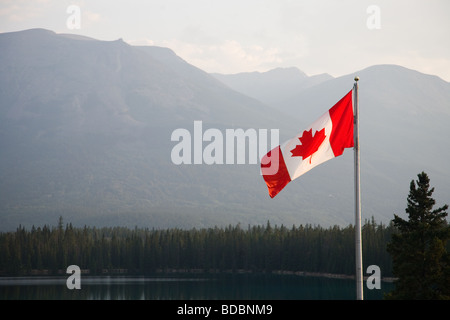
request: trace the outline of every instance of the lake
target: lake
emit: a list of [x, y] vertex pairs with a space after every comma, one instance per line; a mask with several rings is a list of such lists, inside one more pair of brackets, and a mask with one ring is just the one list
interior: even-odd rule
[[[67, 289], [66, 282], [69, 275], [61, 277], [0, 277], [0, 300], [354, 300], [356, 296], [355, 289], [355, 281], [350, 279], [340, 279], [292, 275], [260, 274], [185, 274], [163, 276], [159, 275], [142, 277], [122, 276], [81, 276], [81, 289]], [[383, 300], [383, 294], [391, 291], [394, 287], [393, 283], [381, 282], [381, 289], [375, 289], [369, 290], [364, 283], [364, 300]]]

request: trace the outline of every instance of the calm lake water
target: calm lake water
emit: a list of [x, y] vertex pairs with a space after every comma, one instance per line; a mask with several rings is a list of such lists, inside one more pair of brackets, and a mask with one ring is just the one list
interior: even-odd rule
[[[67, 277], [0, 277], [0, 300], [354, 300], [356, 296], [355, 291], [355, 281], [347, 279], [335, 279], [289, 275], [264, 275], [246, 274], [204, 275], [195, 275], [132, 277], [116, 276], [81, 276], [81, 289], [68, 290], [66, 283]], [[383, 300], [383, 294], [393, 289], [393, 284], [382, 282], [379, 290], [375, 289], [369, 290], [364, 284], [364, 300]]]

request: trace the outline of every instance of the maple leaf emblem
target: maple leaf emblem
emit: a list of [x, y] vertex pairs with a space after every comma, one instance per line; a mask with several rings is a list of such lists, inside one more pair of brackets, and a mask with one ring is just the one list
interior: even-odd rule
[[[318, 149], [322, 143], [325, 139], [326, 135], [325, 134], [325, 127], [321, 130], [315, 132], [314, 137], [312, 134], [312, 128], [308, 131], [305, 130], [302, 135], [299, 139], [302, 145], [296, 145], [296, 147], [291, 150], [292, 156], [290, 157], [299, 157], [301, 156], [303, 160], [314, 154]], [[311, 162], [311, 156], [310, 161]]]

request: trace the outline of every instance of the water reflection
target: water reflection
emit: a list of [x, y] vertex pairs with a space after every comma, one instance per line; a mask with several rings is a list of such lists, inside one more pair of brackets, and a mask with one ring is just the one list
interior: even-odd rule
[[[355, 282], [351, 280], [281, 275], [234, 275], [227, 274], [223, 275], [207, 275], [158, 277], [95, 277], [81, 276], [81, 290], [69, 290], [66, 285], [67, 277], [28, 277], [0, 278], [0, 300], [142, 300], [253, 300], [316, 300], [355, 299]], [[371, 290], [365, 289], [365, 299], [383, 299], [383, 293], [392, 290], [393, 285], [389, 283], [382, 283], [382, 290]]]

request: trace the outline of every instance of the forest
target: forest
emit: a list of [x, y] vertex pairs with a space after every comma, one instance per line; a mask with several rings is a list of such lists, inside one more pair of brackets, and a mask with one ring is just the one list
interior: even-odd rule
[[[333, 226], [326, 228], [309, 224], [290, 227], [271, 225], [269, 221], [264, 225], [242, 227], [241, 225], [195, 229], [161, 229], [113, 227], [73, 227], [70, 222], [64, 226], [62, 216], [56, 226], [33, 227], [29, 230], [20, 225], [14, 232], [0, 232], [0, 276], [9, 276], [43, 274], [65, 274], [68, 265], [77, 265], [85, 272], [92, 275], [122, 273], [133, 275], [147, 275], [157, 272], [169, 272], [175, 270], [187, 272], [270, 272], [280, 271], [330, 273], [334, 274], [353, 275], [355, 271], [355, 255], [354, 226], [350, 225], [346, 227]], [[363, 261], [363, 273], [368, 266], [373, 264], [380, 267], [382, 277], [392, 277], [392, 261], [385, 248], [395, 230], [392, 224], [386, 225], [376, 223], [373, 218], [365, 221], [362, 227]]]

